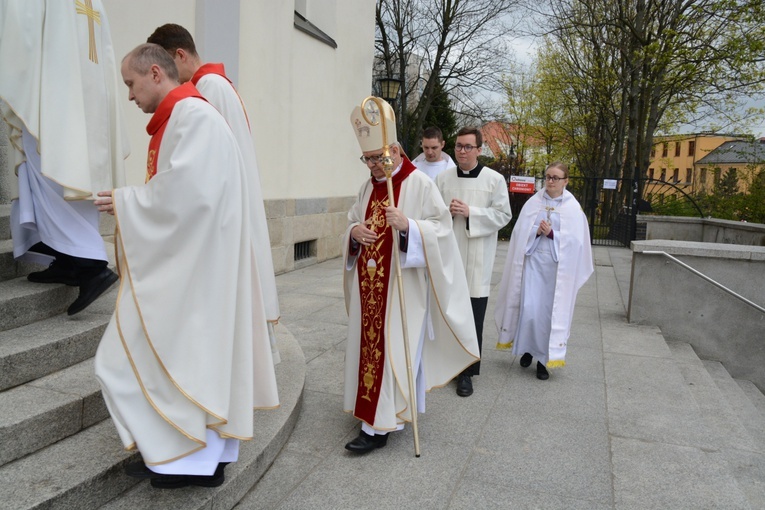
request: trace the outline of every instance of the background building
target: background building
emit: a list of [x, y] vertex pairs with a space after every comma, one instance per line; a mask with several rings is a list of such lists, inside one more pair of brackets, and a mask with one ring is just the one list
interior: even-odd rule
[[[651, 152], [650, 162], [646, 177], [650, 179], [671, 183], [679, 187], [686, 193], [691, 194], [710, 189], [706, 184], [706, 176], [701, 167], [697, 166], [698, 162], [727, 141], [752, 139], [750, 135], [706, 133], [696, 133], [685, 135], [672, 135], [657, 138]], [[649, 186], [646, 190], [650, 195], [657, 186]]]

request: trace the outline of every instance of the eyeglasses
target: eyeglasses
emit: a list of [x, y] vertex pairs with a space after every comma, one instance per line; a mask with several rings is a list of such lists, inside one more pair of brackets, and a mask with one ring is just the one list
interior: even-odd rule
[[464, 150], [465, 152], [469, 152], [478, 147], [472, 145], [468, 145], [456, 144], [455, 147], [455, 151], [459, 152]]
[[557, 177], [559, 176], [546, 175], [545, 178], [546, 181], [554, 182], [556, 183], [562, 180], [564, 180], [567, 178], [565, 177]]
[[384, 160], [384, 156], [385, 155], [381, 154], [379, 155], [367, 157], [362, 155], [360, 158], [360, 161], [365, 164], [367, 164], [370, 162], [375, 165], [380, 163]]

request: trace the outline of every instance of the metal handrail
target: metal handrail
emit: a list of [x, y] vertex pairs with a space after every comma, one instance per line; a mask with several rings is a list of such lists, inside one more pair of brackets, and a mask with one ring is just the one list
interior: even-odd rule
[[710, 283], [727, 293], [753, 307], [759, 311], [765, 314], [765, 309], [748, 299], [735, 292], [709, 277], [673, 256], [663, 251], [644, 251], [640, 253], [648, 255], [662, 255], [666, 257]]

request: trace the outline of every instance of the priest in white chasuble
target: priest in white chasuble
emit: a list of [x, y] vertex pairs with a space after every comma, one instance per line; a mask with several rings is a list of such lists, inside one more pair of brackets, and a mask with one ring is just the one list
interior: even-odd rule
[[94, 362], [105, 400], [124, 447], [141, 451], [143, 462], [127, 466], [127, 475], [151, 480], [153, 487], [218, 486], [224, 482], [224, 466], [238, 459], [239, 442], [253, 437], [253, 409], [278, 407], [276, 381], [250, 231], [246, 170], [233, 133], [220, 113], [204, 99], [190, 82], [179, 87], [177, 69], [172, 59], [162, 47], [144, 43], [124, 58], [121, 71], [131, 99], [146, 113], [154, 113], [146, 129], [150, 135], [146, 184], [99, 193], [104, 198], [96, 202], [103, 211], [113, 213], [117, 221], [116, 248], [121, 281], [116, 310], [100, 343]]
[[[349, 222], [344, 241], [344, 288], [349, 321], [345, 371], [344, 409], [362, 422], [360, 434], [345, 446], [354, 453], [364, 453], [385, 446], [390, 432], [403, 429], [405, 423], [412, 421], [413, 412], [424, 412], [424, 391], [445, 385], [479, 357], [466, 280], [453, 234], [451, 217], [433, 181], [415, 167], [403, 154], [397, 143], [393, 111], [387, 103], [380, 101], [381, 109], [370, 114], [379, 121], [376, 125], [367, 121], [359, 107], [351, 113], [351, 122], [362, 152], [361, 159], [371, 176], [362, 186], [348, 216]], [[409, 349], [419, 410], [413, 409], [409, 387], [399, 293], [394, 259], [396, 252], [394, 243], [399, 246]], [[388, 143], [393, 165], [392, 179], [395, 207], [390, 205], [383, 163], [385, 139]], [[380, 114], [387, 119], [384, 138]]]
[[[496, 252], [498, 231], [512, 219], [506, 182], [502, 175], [478, 162], [483, 141], [481, 131], [476, 127], [464, 127], [457, 133], [455, 152], [458, 167], [441, 173], [436, 177], [436, 184], [453, 217], [454, 231], [468, 283], [470, 300], [474, 318], [479, 350], [481, 350], [483, 325], [490, 292], [492, 271]], [[480, 374], [480, 360], [461, 373], [457, 382], [457, 394], [464, 397], [470, 396], [473, 392], [472, 377]]]
[[206, 100], [220, 112], [229, 124], [236, 138], [247, 169], [247, 180], [250, 203], [250, 220], [263, 297], [268, 320], [270, 338], [274, 357], [277, 363], [279, 358], [274, 331], [274, 324], [278, 322], [280, 313], [270, 241], [259, 171], [249, 118], [243, 102], [231, 81], [226, 75], [223, 63], [202, 63], [191, 34], [182, 26], [175, 24], [166, 24], [157, 28], [146, 41], [160, 45], [172, 56], [179, 70], [180, 83], [191, 81]]
[[98, 191], [124, 185], [124, 160], [130, 152], [119, 104], [119, 83], [107, 16], [100, 0], [4, 0], [0, 5], [0, 115], [8, 125], [11, 144], [12, 176], [7, 180], [18, 185], [12, 192], [11, 226], [15, 258], [51, 265], [48, 269], [28, 274], [28, 280], [37, 283], [57, 283], [80, 287], [80, 295], [67, 311], [70, 315], [82, 311], [118, 279], [107, 266], [107, 255], [99, 230], [99, 213], [93, 202]]

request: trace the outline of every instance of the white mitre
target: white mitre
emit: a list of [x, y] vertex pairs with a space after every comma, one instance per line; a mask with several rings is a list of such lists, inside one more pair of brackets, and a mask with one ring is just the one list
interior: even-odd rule
[[[368, 152], [382, 149], [386, 145], [390, 145], [397, 141], [395, 113], [389, 103], [382, 99], [370, 96], [362, 105], [364, 112], [361, 107], [355, 107], [351, 114], [350, 120], [362, 152]], [[383, 124], [385, 128], [385, 137], [383, 137]]]

